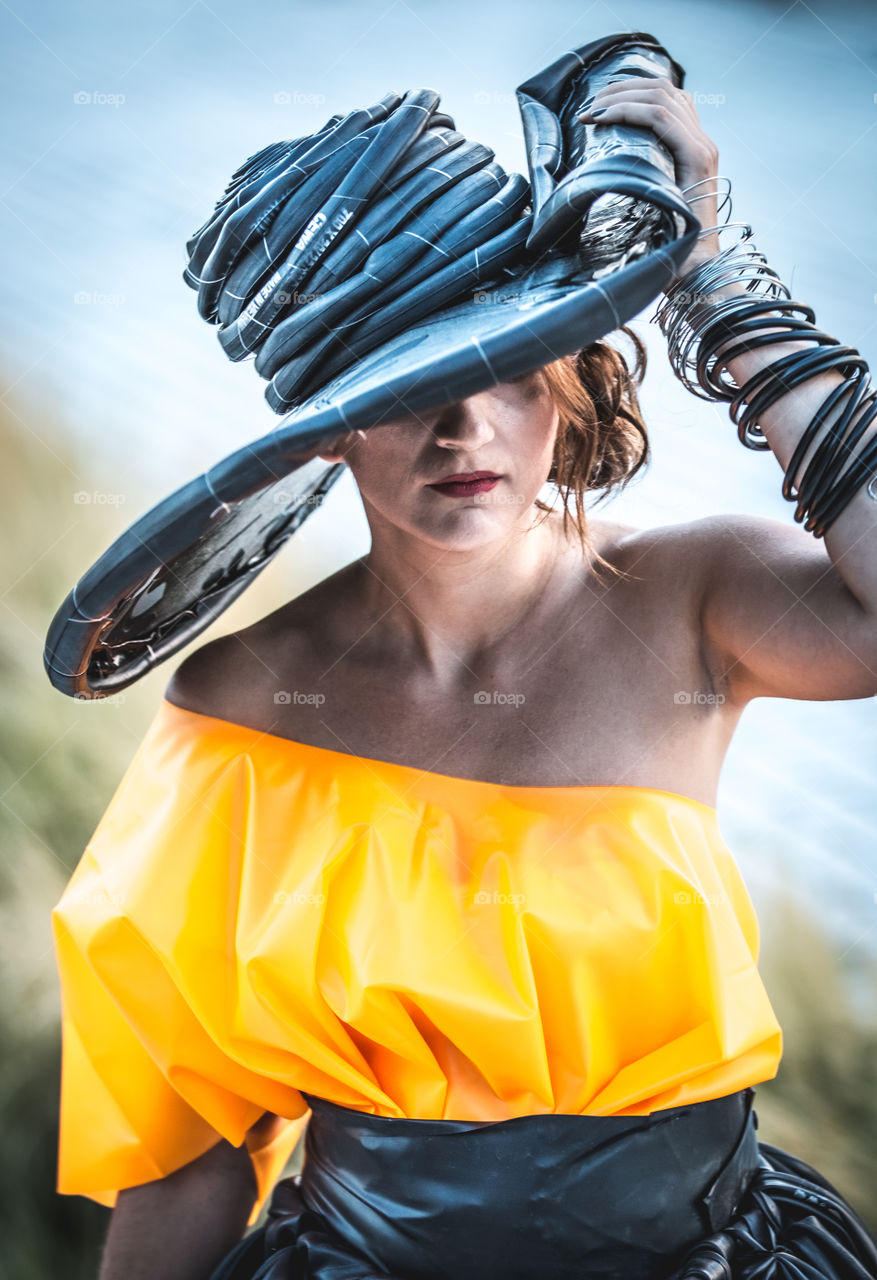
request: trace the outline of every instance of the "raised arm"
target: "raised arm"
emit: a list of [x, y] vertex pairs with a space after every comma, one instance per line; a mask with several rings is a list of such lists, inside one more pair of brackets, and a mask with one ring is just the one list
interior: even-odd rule
[[[877, 695], [877, 503], [863, 484], [833, 519], [821, 539], [778, 520], [732, 515], [693, 522], [688, 528], [689, 556], [697, 556], [701, 579], [700, 616], [703, 637], [717, 686], [736, 702], [760, 696], [823, 700], [862, 698]], [[678, 185], [702, 192], [690, 201], [704, 229], [681, 273], [664, 292], [685, 281], [691, 297], [697, 298], [698, 268], [718, 255], [718, 148], [700, 126], [692, 95], [673, 86], [667, 78], [616, 81], [596, 95], [588, 117], [599, 111], [599, 122], [652, 128], [673, 154]], [[834, 367], [795, 383], [783, 382], [784, 393], [758, 413], [758, 425], [783, 472], [787, 472], [811, 423], [827, 398], [850, 381]], [[812, 351], [813, 336], [753, 347], [723, 361], [738, 390], [782, 358]], [[794, 480], [796, 493], [809, 462], [845, 406], [836, 403], [797, 464]], [[710, 302], [748, 294], [743, 280], [708, 289]], [[853, 452], [858, 458], [877, 433], [869, 414], [858, 412], [854, 421], [866, 424]], [[790, 332], [778, 312], [778, 324], [772, 327], [768, 313], [758, 336]], [[723, 353], [739, 346], [739, 336], [718, 349]]]

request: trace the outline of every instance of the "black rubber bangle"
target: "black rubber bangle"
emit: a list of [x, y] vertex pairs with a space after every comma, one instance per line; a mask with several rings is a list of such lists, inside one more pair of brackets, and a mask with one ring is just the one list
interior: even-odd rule
[[815, 536], [822, 537], [855, 497], [858, 492], [877, 472], [877, 442], [869, 442], [869, 446], [857, 462], [854, 474], [844, 478], [845, 483], [842, 491], [833, 496], [831, 502], [826, 502], [816, 513], [812, 512], [805, 527], [810, 532], [815, 532]]
[[[688, 363], [688, 350], [696, 343], [694, 369], [697, 385], [709, 398], [727, 402], [742, 445], [761, 452], [771, 447], [757, 421], [771, 406], [805, 381], [836, 368], [846, 380], [828, 393], [797, 442], [784, 475], [782, 489], [784, 499], [796, 502], [795, 519], [800, 523], [807, 517], [806, 529], [821, 538], [861, 487], [877, 459], [877, 432], [857, 457], [853, 451], [877, 415], [877, 393], [870, 389], [870, 370], [857, 349], [840, 344], [837, 339], [816, 327], [814, 309], [796, 301], [766, 298], [751, 300], [742, 294], [734, 300], [740, 304], [717, 316], [723, 300], [702, 303], [681, 314], [671, 309], [662, 319], [665, 334], [682, 318], [691, 332], [671, 353], [682, 351], [682, 364]], [[722, 375], [730, 375], [729, 364], [737, 357], [753, 350], [808, 339], [809, 348], [778, 358], [738, 387], [725, 384]], [[824, 433], [803, 471], [797, 490], [793, 480], [820, 431]], [[838, 417], [828, 425], [829, 415], [846, 400]]]
[[797, 500], [797, 491], [793, 494], [793, 479], [811, 439], [818, 429], [822, 427], [831, 412], [844, 395], [850, 396], [854, 388], [842, 383], [829, 394], [814, 416], [805, 433], [807, 440], [805, 444], [804, 435], [796, 445], [790, 458], [783, 481], [782, 495], [787, 500]]
[[[815, 536], [822, 537], [866, 482], [877, 461], [877, 434], [869, 440], [864, 450], [854, 458], [848, 469], [832, 489], [826, 493], [811, 508], [807, 531], [818, 530]], [[857, 430], [861, 426], [863, 432], [877, 417], [877, 399], [876, 397], [856, 425]]]
[[[725, 368], [728, 361], [738, 355], [762, 346], [789, 340], [796, 332], [821, 335], [821, 331], [814, 329], [808, 320], [771, 314], [772, 322], [786, 324], [782, 333], [760, 334], [753, 338], [747, 338], [719, 353], [716, 347], [727, 339], [739, 337], [753, 330], [758, 331], [764, 328], [766, 321], [759, 313], [776, 312], [776, 306], [771, 302], [728, 318], [721, 317], [710, 322], [701, 335], [697, 363], [698, 381], [705, 391], [716, 394], [720, 399], [731, 399], [734, 393], [712, 379], [717, 369]], [[715, 360], [711, 370], [707, 372], [707, 365], [710, 360]]]
[[[850, 361], [849, 348], [819, 348], [783, 357], [744, 385], [730, 405], [731, 420], [737, 423], [737, 439], [748, 448], [757, 449], [770, 448], [763, 432], [757, 425], [758, 417], [763, 416], [769, 408], [801, 383], [836, 366], [847, 371]], [[767, 386], [757, 394], [752, 394], [759, 381], [767, 381]], [[807, 446], [813, 437], [814, 429], [810, 423], [807, 433]]]
[[[849, 383], [841, 385], [840, 391], [848, 393], [849, 401], [840, 417], [829, 427], [806, 467], [797, 490], [797, 500], [807, 509], [822, 494], [828, 493], [851, 456], [850, 450], [860, 439], [865, 429], [857, 420], [851, 431], [847, 429], [861, 407], [870, 383], [870, 376], [867, 368], [860, 377], [854, 376]], [[783, 497], [787, 496], [787, 481], [794, 477], [798, 466], [797, 450], [790, 461], [783, 487]]]
[[850, 484], [848, 491], [838, 495], [837, 502], [833, 501], [830, 508], [826, 508], [823, 514], [811, 512], [803, 523], [803, 528], [818, 538], [824, 537], [826, 532], [835, 522], [856, 495], [859, 489], [867, 483], [869, 474], [874, 476], [877, 463], [877, 441], [869, 444], [869, 448], [862, 457], [861, 464], [857, 469], [855, 482]]
[[[841, 452], [839, 431], [843, 432], [862, 398], [862, 388], [867, 389], [868, 370], [861, 376], [853, 375], [849, 382], [841, 385], [840, 390], [849, 394], [851, 400], [841, 418], [833, 427], [810, 460], [796, 492], [798, 498], [804, 489], [805, 503], [809, 507], [809, 499], [813, 492], [813, 477], [822, 471], [822, 461], [827, 452]], [[822, 411], [823, 405], [794, 449], [786, 469], [786, 479], [784, 483], [784, 498], [789, 488], [789, 498], [793, 497], [793, 482], [813, 440], [826, 415]], [[831, 476], [836, 475], [837, 467], [831, 467]]]
[[[745, 444], [752, 429], [751, 424], [771, 406], [795, 387], [817, 375], [839, 366], [846, 371], [851, 363], [854, 368], [861, 358], [853, 348], [827, 348], [820, 347], [781, 358], [762, 372], [765, 378], [758, 375], [745, 385], [730, 406], [730, 415], [738, 427], [738, 438]], [[753, 395], [753, 388], [759, 381], [768, 381], [768, 385], [757, 395]], [[764, 448], [760, 443], [749, 447]]]
[[[815, 342], [829, 346], [833, 340], [829, 339], [822, 343], [823, 335], [805, 322], [800, 325], [788, 326], [780, 332], [764, 333], [758, 332], [714, 355], [715, 362], [708, 374], [704, 369], [707, 385], [719, 385], [716, 376], [718, 371], [726, 370], [730, 361], [742, 354], [765, 347], [808, 338], [813, 338]], [[738, 387], [724, 387], [722, 397], [731, 401], [738, 393]], [[757, 319], [753, 322], [747, 323], [746, 327], [757, 331], [764, 328], [764, 320]], [[767, 370], [760, 371], [767, 377]]]

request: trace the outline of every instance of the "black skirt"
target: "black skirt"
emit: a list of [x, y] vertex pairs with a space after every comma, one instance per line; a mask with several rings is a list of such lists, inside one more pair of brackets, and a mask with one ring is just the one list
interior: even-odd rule
[[749, 1088], [726, 1097], [640, 1116], [606, 1117], [547, 1114], [490, 1122], [399, 1119], [368, 1114], [304, 1093], [312, 1112], [306, 1131], [302, 1173], [276, 1183], [265, 1223], [248, 1233], [215, 1270], [210, 1280], [489, 1280], [809, 1280], [877, 1280], [877, 1242], [838, 1191], [805, 1162], [756, 1138], [755, 1089]]

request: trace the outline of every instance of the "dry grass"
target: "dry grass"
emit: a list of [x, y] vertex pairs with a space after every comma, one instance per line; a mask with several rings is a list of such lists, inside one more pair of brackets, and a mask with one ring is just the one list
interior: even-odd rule
[[838, 948], [821, 927], [813, 910], [791, 891], [760, 910], [762, 940], [760, 970], [784, 1034], [784, 1051], [777, 1079], [757, 1086], [755, 1105], [759, 1121], [758, 1138], [785, 1149], [812, 1165], [845, 1196], [873, 1231], [877, 1231], [877, 1019], [856, 1013], [849, 989], [853, 978], [877, 996], [877, 961], [863, 947], [851, 948], [844, 964]]

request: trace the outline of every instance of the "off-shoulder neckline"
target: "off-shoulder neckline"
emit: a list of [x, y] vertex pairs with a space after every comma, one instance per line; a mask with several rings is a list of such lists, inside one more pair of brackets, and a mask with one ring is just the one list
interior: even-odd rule
[[716, 807], [705, 802], [672, 790], [636, 784], [556, 784], [550, 785], [502, 783], [490, 780], [465, 778], [403, 764], [316, 745], [254, 728], [219, 716], [195, 711], [180, 706], [163, 696], [162, 705], [183, 716], [214, 722], [228, 731], [246, 734], [257, 740], [265, 739], [291, 750], [319, 753], [324, 756], [359, 763], [373, 770], [385, 769], [437, 780], [444, 783], [496, 792], [501, 791], [529, 794], [554, 794], [610, 791], [640, 793], [664, 796], [697, 807], [715, 817], [717, 813]]

